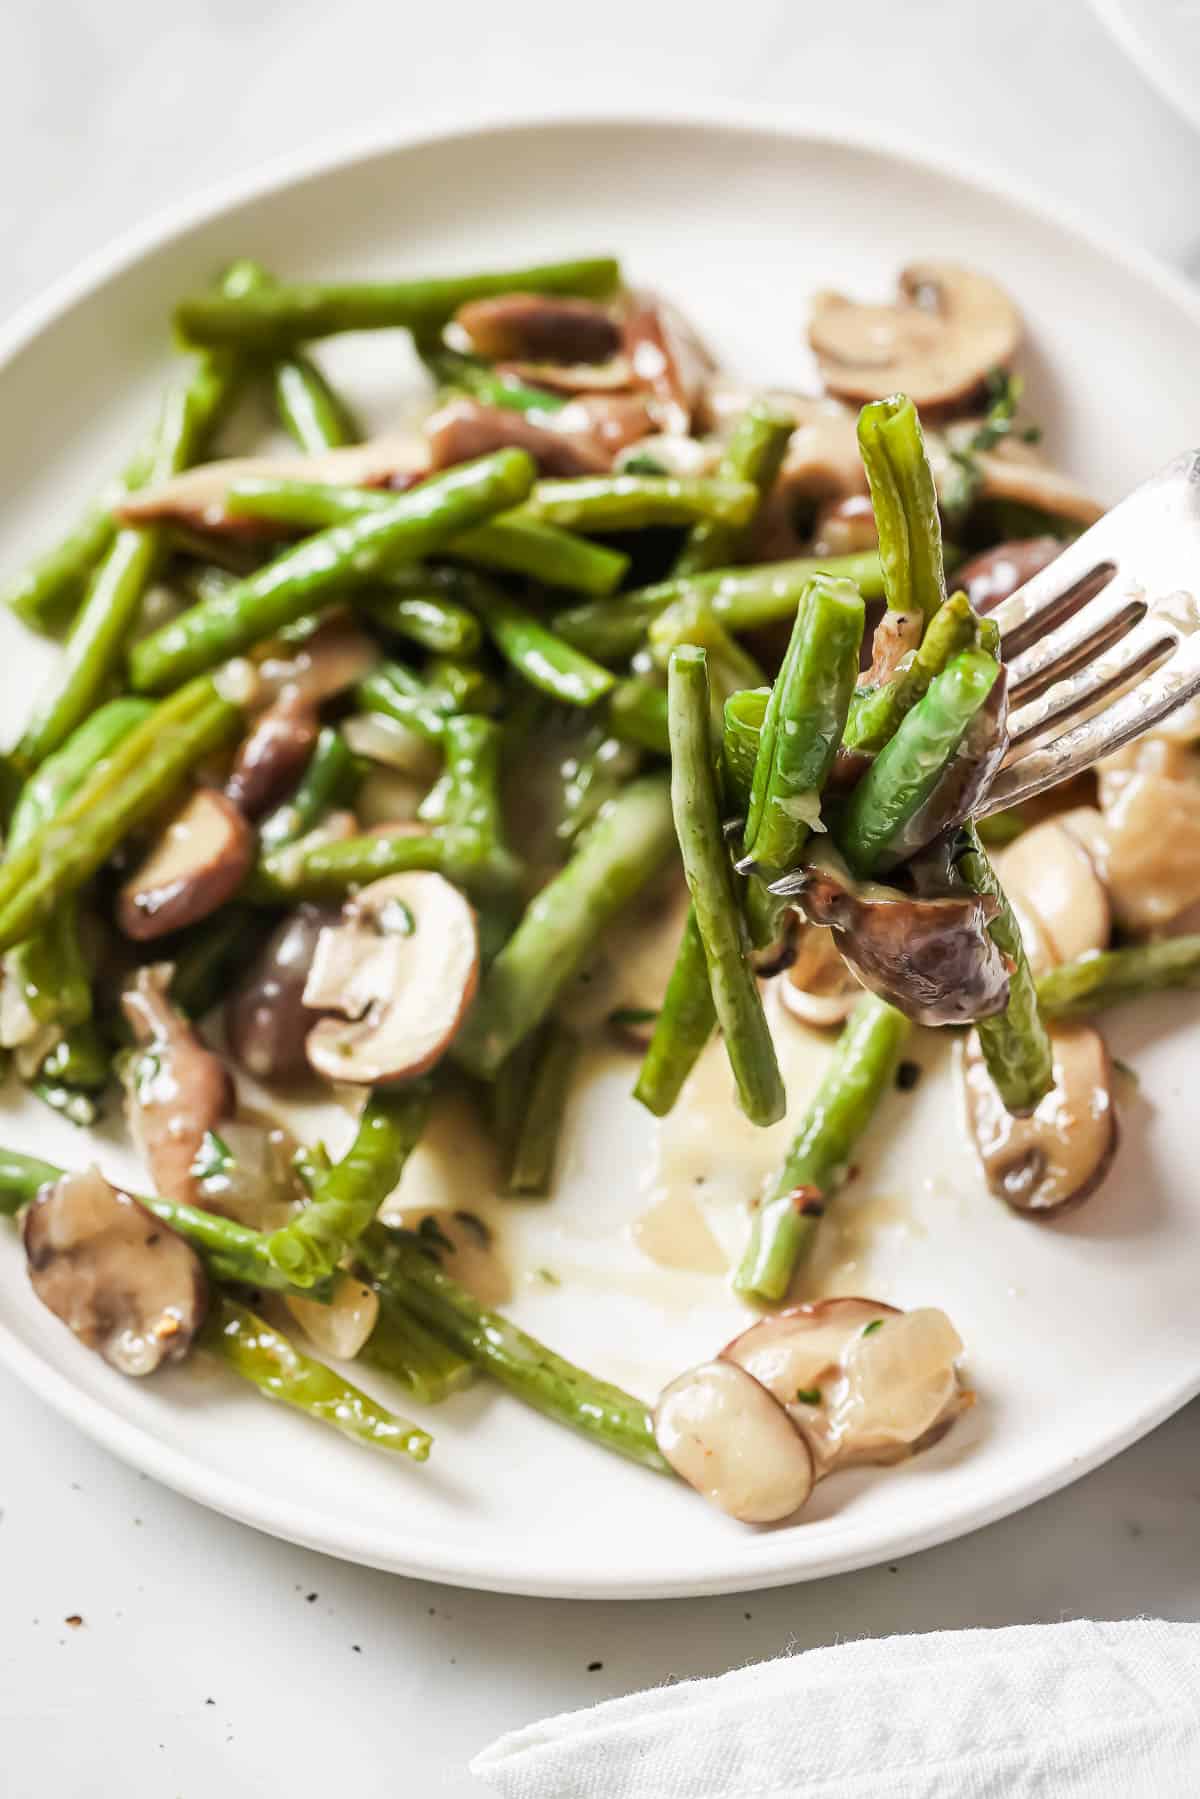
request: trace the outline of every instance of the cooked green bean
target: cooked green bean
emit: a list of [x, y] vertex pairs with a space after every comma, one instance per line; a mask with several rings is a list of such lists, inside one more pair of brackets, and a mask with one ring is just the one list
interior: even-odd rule
[[1022, 939], [1020, 927], [987, 854], [970, 824], [966, 828], [967, 849], [957, 860], [962, 877], [973, 890], [997, 903], [998, 910], [987, 929], [1009, 964], [1009, 998], [1003, 1011], [977, 1022], [976, 1029], [988, 1071], [1007, 1110], [1019, 1116], [1030, 1114], [1053, 1085], [1053, 1050], [1041, 1017], [1037, 990]]
[[419, 1462], [426, 1461], [433, 1440], [427, 1431], [397, 1416], [328, 1367], [298, 1350], [288, 1337], [246, 1307], [221, 1294], [214, 1302], [199, 1336], [199, 1344], [271, 1400], [283, 1403], [367, 1446], [407, 1455]]
[[1175, 938], [1104, 951], [1094, 951], [1042, 975], [1037, 982], [1037, 994], [1042, 1014], [1051, 1017], [1083, 1016], [1159, 992], [1200, 988], [1200, 933]]
[[566, 402], [562, 397], [547, 390], [528, 385], [496, 370], [489, 364], [476, 357], [445, 350], [425, 352], [423, 360], [440, 387], [466, 393], [486, 404], [527, 414], [550, 413], [560, 410]]
[[807, 558], [744, 569], [728, 569], [674, 579], [623, 595], [606, 604], [584, 604], [559, 613], [552, 621], [555, 631], [576, 647], [606, 663], [622, 661], [635, 654], [655, 620], [677, 601], [707, 600], [714, 618], [732, 635], [791, 620], [808, 581], [817, 573], [846, 577], [857, 584], [865, 601], [883, 597], [882, 571], [877, 551], [821, 559]]
[[525, 1402], [560, 1423], [657, 1472], [670, 1472], [656, 1444], [650, 1410], [642, 1401], [576, 1367], [498, 1313], [480, 1305], [430, 1258], [416, 1237], [376, 1227], [362, 1242], [361, 1255], [375, 1281], [436, 1333]]
[[863, 406], [858, 420], [858, 440], [868, 480], [877, 527], [887, 604], [894, 609], [921, 612], [928, 621], [944, 602], [946, 594], [937, 496], [916, 408], [907, 396], [899, 395]]
[[692, 525], [700, 521], [711, 521], [736, 527], [748, 525], [758, 502], [758, 490], [748, 481], [700, 476], [654, 476], [620, 473], [538, 481], [523, 508], [523, 513], [543, 523], [587, 533], [599, 533]]
[[361, 768], [341, 733], [334, 726], [324, 726], [320, 732], [307, 767], [290, 799], [282, 803], [261, 822], [258, 833], [260, 847], [263, 852], [279, 850], [301, 838], [318, 825], [328, 811], [351, 802], [359, 782]]
[[499, 682], [475, 660], [435, 655], [426, 661], [423, 671], [423, 679], [431, 691], [444, 696], [454, 712], [492, 715], [499, 711], [504, 697]]
[[768, 686], [733, 693], [726, 701], [723, 714], [722, 763], [727, 801], [732, 815], [744, 817], [749, 813], [755, 771], [758, 760], [759, 739], [770, 701], [771, 690]]
[[881, 1099], [890, 1087], [910, 1026], [903, 1016], [875, 995], [865, 994], [858, 1000], [840, 1035], [826, 1072], [804, 1115], [784, 1163], [754, 1214], [750, 1240], [734, 1281], [740, 1294], [772, 1302], [785, 1298], [795, 1267], [809, 1251], [828, 1202], [845, 1180], [856, 1145], [868, 1127]]
[[230, 903], [189, 929], [173, 958], [174, 968], [169, 991], [172, 1003], [188, 1017], [197, 1020], [226, 998], [233, 982], [252, 961], [265, 940], [269, 924], [261, 915], [241, 903]]
[[430, 1083], [422, 1078], [399, 1088], [370, 1090], [353, 1141], [345, 1156], [319, 1179], [309, 1204], [289, 1222], [266, 1237], [266, 1251], [273, 1267], [295, 1285], [308, 1288], [331, 1274], [347, 1250], [363, 1235], [382, 1203], [398, 1184], [406, 1162], [428, 1122], [431, 1096]]
[[845, 748], [876, 755], [893, 736], [904, 718], [924, 695], [933, 679], [963, 650], [973, 647], [987, 647], [979, 642], [979, 622], [964, 591], [952, 595], [929, 620], [920, 645], [888, 681], [876, 688], [859, 690], [852, 702], [844, 739]]
[[440, 832], [413, 834], [398, 832], [391, 834], [367, 834], [339, 840], [307, 843], [303, 838], [263, 856], [244, 890], [244, 897], [255, 904], [290, 905], [301, 900], [342, 899], [352, 890], [391, 875], [420, 870], [444, 871], [446, 856], [445, 838]]
[[160, 691], [245, 649], [345, 592], [371, 582], [388, 564], [433, 553], [466, 527], [518, 501], [531, 485], [535, 466], [523, 451], [504, 450], [480, 461], [456, 468], [390, 500], [377, 511], [326, 530], [284, 552], [225, 595], [197, 605], [135, 645], [130, 657], [131, 680], [138, 691]]
[[1001, 670], [994, 658], [981, 651], [962, 651], [932, 683], [856, 785], [836, 826], [837, 840], [853, 872], [862, 878], [892, 867], [905, 827], [927, 800], [991, 692]]
[[391, 1293], [376, 1287], [379, 1304], [377, 1320], [357, 1359], [400, 1383], [418, 1404], [435, 1405], [474, 1380], [475, 1366], [399, 1305]]
[[669, 756], [666, 689], [659, 681], [643, 676], [633, 676], [617, 683], [609, 694], [607, 715], [611, 733], [622, 742], [644, 748], [660, 756]]
[[469, 657], [477, 653], [482, 643], [482, 629], [474, 613], [457, 598], [463, 577], [460, 570], [426, 570], [403, 571], [408, 591], [390, 578], [387, 591], [364, 602], [359, 600], [357, 608], [384, 631], [399, 636], [434, 654]]
[[274, 284], [238, 297], [199, 293], [183, 301], [175, 312], [175, 328], [183, 341], [196, 346], [228, 347], [277, 357], [310, 340], [340, 332], [404, 327], [424, 338], [445, 324], [461, 306], [471, 300], [519, 292], [607, 297], [620, 284], [619, 264], [612, 258], [592, 258], [548, 264], [504, 272], [391, 282]]
[[674, 844], [669, 792], [664, 776], [642, 776], [625, 787], [584, 833], [570, 861], [530, 903], [510, 940], [494, 961], [452, 1052], [473, 1073], [492, 1077], [512, 1050], [545, 1018], [561, 990], [594, 949], [599, 938], [667, 860]]
[[[717, 472], [722, 479], [752, 483], [760, 499], [774, 486], [796, 421], [762, 403], [755, 403], [738, 419], [726, 445]], [[726, 567], [739, 560], [748, 532], [748, 525], [708, 519], [695, 525], [673, 567], [674, 579]]]
[[344, 401], [336, 392], [318, 366], [307, 356], [298, 354], [279, 360], [273, 370], [275, 406], [281, 421], [302, 451], [311, 454], [360, 442], [362, 438], [361, 427]]
[[675, 824], [698, 931], [704, 948], [713, 1002], [735, 1079], [742, 1109], [753, 1122], [765, 1126], [783, 1116], [787, 1101], [749, 952], [749, 938], [736, 896], [724, 835], [711, 744], [710, 703], [704, 650], [683, 645], [671, 654], [668, 691], [671, 752], [671, 796]]
[[506, 843], [501, 798], [501, 756], [503, 732], [497, 723], [471, 714], [447, 719], [445, 741], [448, 786], [443, 825], [443, 872], [488, 907], [480, 922], [488, 961], [508, 933], [519, 905], [518, 899], [522, 870]]
[[683, 643], [706, 649], [708, 656], [709, 677], [715, 703], [722, 705], [731, 692], [761, 684], [765, 677], [755, 658], [727, 631], [714, 612], [711, 598], [696, 593], [674, 603], [650, 625], [649, 646], [656, 663], [665, 670], [673, 649]]
[[[504, 1158], [504, 1192], [511, 1196], [546, 1197], [551, 1191], [568, 1096], [579, 1053], [579, 1039], [552, 1019], [538, 1035], [516, 1099], [519, 1118]], [[504, 1067], [496, 1080], [503, 1080]]]
[[[523, 511], [510, 512], [457, 534], [446, 547], [446, 553], [483, 567], [521, 575], [542, 584], [600, 596], [612, 593], [629, 567], [629, 556], [532, 518]], [[311, 530], [357, 521], [394, 503], [388, 495], [361, 488], [276, 479], [247, 479], [231, 484], [225, 503], [233, 516], [272, 520], [291, 529]]]
[[710, 1039], [717, 1022], [705, 953], [693, 907], [689, 908], [684, 932], [634, 1090], [634, 1097], [656, 1116], [664, 1117], [672, 1110], [691, 1070]]
[[362, 709], [381, 713], [396, 720], [428, 743], [441, 743], [446, 721], [455, 708], [450, 696], [431, 687], [405, 665], [383, 660], [355, 688], [355, 701]]
[[615, 676], [558, 637], [531, 612], [494, 584], [478, 581], [470, 589], [470, 603], [477, 612], [501, 657], [530, 685], [562, 704], [587, 708], [596, 705], [615, 685]]

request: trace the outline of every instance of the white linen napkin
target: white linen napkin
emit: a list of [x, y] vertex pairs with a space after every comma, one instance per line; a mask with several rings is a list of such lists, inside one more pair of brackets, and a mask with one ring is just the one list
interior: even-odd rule
[[473, 1760], [471, 1770], [507, 1799], [1196, 1799], [1200, 1792], [1200, 1626], [1152, 1621], [1080, 1622], [849, 1642], [746, 1668], [718, 1678], [675, 1684], [552, 1718], [502, 1737]]

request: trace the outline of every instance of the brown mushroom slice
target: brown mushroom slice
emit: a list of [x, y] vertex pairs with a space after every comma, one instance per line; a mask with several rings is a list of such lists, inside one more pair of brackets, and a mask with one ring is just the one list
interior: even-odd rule
[[1017, 1212], [1046, 1217], [1079, 1205], [1101, 1184], [1112, 1162], [1119, 1139], [1110, 1060], [1103, 1039], [1091, 1026], [1056, 1023], [1050, 1027], [1054, 1065], [1054, 1086], [1029, 1117], [1016, 1118], [1007, 1111], [989, 1075], [974, 1032], [964, 1051], [963, 1076], [968, 1124], [988, 1187]]
[[305, 1191], [295, 1168], [296, 1140], [288, 1130], [262, 1115], [241, 1116], [221, 1121], [219, 1130], [206, 1134], [192, 1167], [196, 1202], [202, 1208], [256, 1230], [272, 1230], [284, 1226], [305, 1199]]
[[351, 1022], [325, 1018], [310, 1031], [306, 1040], [307, 1059], [314, 1071], [329, 1081], [378, 1084], [409, 1078], [432, 1067], [449, 1047], [477, 988], [480, 949], [474, 910], [457, 888], [435, 872], [416, 872], [387, 877], [368, 886], [344, 907], [340, 924], [322, 929], [302, 998], [305, 1005], [317, 1011], [334, 1010]]
[[866, 494], [855, 494], [844, 498], [824, 501], [818, 507], [813, 524], [811, 554], [820, 558], [864, 553], [877, 547], [878, 533], [872, 505]]
[[515, 409], [488, 405], [469, 397], [450, 401], [431, 415], [426, 425], [432, 469], [438, 471], [512, 446], [529, 452], [544, 475], [565, 478], [608, 471], [613, 457], [583, 434], [570, 434], [531, 419]]
[[227, 796], [246, 819], [257, 819], [295, 786], [308, 763], [321, 725], [316, 711], [292, 689], [260, 715], [239, 747], [224, 789]]
[[627, 395], [634, 384], [633, 370], [628, 357], [620, 354], [598, 363], [559, 363], [524, 361], [508, 361], [497, 366], [496, 374], [562, 397], [580, 397], [591, 396], [611, 398]]
[[1101, 813], [1082, 808], [1063, 814], [1062, 825], [1083, 841], [1107, 890], [1116, 922], [1130, 932], [1145, 933], [1169, 927], [1200, 899], [1200, 759], [1177, 744], [1160, 740], [1135, 746], [1103, 765], [1100, 782]]
[[675, 308], [651, 293], [632, 294], [624, 321], [623, 342], [636, 385], [650, 393], [662, 430], [686, 436], [706, 378], [714, 371], [713, 359], [689, 324]]
[[1049, 535], [1004, 542], [968, 559], [953, 571], [954, 588], [965, 590], [974, 610], [981, 614], [992, 611], [1056, 558], [1064, 547], [1061, 540]]
[[966, 401], [982, 387], [989, 372], [1010, 366], [1021, 337], [1020, 319], [1010, 297], [992, 279], [957, 264], [933, 261], [911, 264], [899, 273], [897, 302], [887, 305], [860, 303], [827, 291], [815, 298], [809, 333], [824, 386], [831, 394], [860, 403], [903, 392], [918, 406], [946, 407]]
[[25, 1214], [23, 1233], [30, 1280], [37, 1297], [86, 1345], [124, 1375], [141, 1377], [185, 1356], [207, 1312], [207, 1286], [202, 1264], [192, 1248], [137, 1201], [111, 1186], [94, 1167], [80, 1173], [67, 1174], [41, 1190]]
[[720, 445], [712, 439], [701, 440], [677, 434], [656, 432], [632, 444], [616, 457], [614, 465], [619, 472], [635, 460], [640, 467], [644, 459], [664, 474], [675, 476], [702, 476], [715, 473], [720, 465], [722, 454]]
[[1036, 935], [1055, 963], [1070, 962], [1090, 951], [1107, 948], [1111, 932], [1111, 911], [1107, 895], [1083, 842], [1059, 821], [1051, 819], [1029, 829], [993, 858], [1007, 896], [1023, 920], [1032, 914]]
[[121, 521], [136, 525], [173, 521], [203, 532], [273, 539], [282, 533], [272, 521], [234, 517], [225, 509], [229, 486], [245, 480], [287, 480], [369, 487], [405, 485], [428, 472], [428, 452], [420, 436], [398, 433], [379, 437], [368, 442], [309, 455], [282, 455], [228, 458], [203, 464], [163, 481], [123, 495], [114, 511]]
[[302, 905], [279, 925], [230, 995], [225, 1008], [226, 1037], [232, 1057], [253, 1077], [266, 1082], [295, 1080], [309, 1073], [304, 1039], [320, 1015], [304, 1006], [303, 995], [321, 931], [336, 920], [337, 915], [312, 905]]
[[264, 704], [283, 698], [315, 709], [355, 685], [375, 666], [381, 656], [378, 644], [343, 615], [326, 620], [297, 647], [276, 645], [264, 656], [255, 669], [256, 688], [252, 703]]
[[873, 687], [883, 685], [895, 674], [904, 658], [918, 647], [924, 630], [924, 616], [921, 612], [886, 608], [876, 625], [871, 640], [871, 662], [860, 676], [858, 686]]
[[863, 989], [851, 973], [837, 946], [833, 931], [827, 927], [804, 924], [797, 935], [791, 965], [783, 971], [778, 990], [785, 1010], [804, 1024], [819, 1028], [830, 1028], [844, 1023]]
[[602, 363], [618, 351], [622, 332], [608, 309], [592, 300], [518, 292], [469, 302], [460, 307], [453, 320], [469, 341], [473, 351], [491, 361], [519, 359], [557, 363]]
[[255, 841], [251, 828], [234, 802], [216, 789], [198, 788], [160, 833], [143, 862], [121, 888], [117, 903], [117, 919], [123, 934], [136, 941], [151, 941], [207, 917], [233, 896], [244, 880], [253, 861]]
[[794, 902], [810, 923], [833, 929], [839, 950], [862, 983], [919, 1023], [935, 1026], [967, 1024], [1002, 1010], [1008, 1000], [1008, 967], [986, 928], [995, 911], [994, 903], [966, 891], [931, 897], [912, 895], [873, 883], [856, 884], [828, 857], [820, 864], [813, 862], [771, 884], [771, 891]]
[[495, 1234], [487, 1221], [471, 1211], [407, 1207], [395, 1208], [385, 1202], [382, 1217], [389, 1226], [413, 1233], [438, 1260], [443, 1270], [483, 1306], [494, 1307], [508, 1303], [512, 1297], [512, 1276], [497, 1244]]
[[1092, 525], [1104, 514], [1105, 508], [1073, 480], [1050, 466], [1032, 446], [1008, 438], [993, 451], [975, 453], [982, 480], [978, 498], [985, 501], [1003, 501], [1026, 507], [1051, 519], [1060, 519], [1082, 527]]
[[[752, 536], [751, 559], [784, 560], [811, 550], [818, 507], [835, 505], [867, 495], [867, 480], [858, 445], [855, 415], [838, 401], [818, 397], [794, 400], [789, 408], [797, 419], [778, 476], [757, 515]], [[868, 546], [874, 542], [873, 512]]]
[[815, 1473], [810, 1448], [782, 1407], [756, 1379], [733, 1361], [716, 1360], [693, 1368], [670, 1383], [661, 1393], [655, 1411], [655, 1431], [659, 1449], [675, 1471], [707, 1499], [732, 1516], [752, 1525], [777, 1522], [799, 1511], [811, 1494]]
[[203, 1043], [195, 1029], [172, 1004], [168, 996], [173, 969], [167, 962], [140, 969], [121, 997], [122, 1008], [141, 1053], [131, 1057], [124, 1072], [127, 1116], [134, 1142], [148, 1166], [155, 1190], [165, 1197], [185, 1203], [200, 1203], [194, 1168], [206, 1135], [220, 1129], [236, 1108], [233, 1084], [223, 1061]]
[[554, 416], [553, 429], [570, 440], [584, 440], [603, 452], [610, 461], [633, 444], [641, 442], [656, 428], [647, 398], [641, 395], [607, 395], [589, 391], [570, 401]]

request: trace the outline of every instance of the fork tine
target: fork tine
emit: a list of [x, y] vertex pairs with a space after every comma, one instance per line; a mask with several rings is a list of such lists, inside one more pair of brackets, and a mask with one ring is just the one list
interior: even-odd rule
[[1155, 725], [1200, 692], [1200, 631], [1188, 637], [1167, 664], [1103, 711], [1045, 745], [1028, 751], [1007, 764], [998, 776], [979, 811], [984, 816], [1017, 804], [1077, 775]]
[[1106, 593], [1085, 606], [1082, 611], [1007, 663], [1010, 703], [1026, 703], [1104, 652], [1143, 620], [1148, 609], [1144, 598], [1126, 592]]
[[1067, 678], [1058, 679], [1037, 697], [1009, 714], [1010, 750], [1113, 695], [1135, 678], [1147, 672], [1175, 650], [1181, 636], [1175, 623], [1164, 615], [1152, 614], [1127, 635], [1123, 633], [1109, 652], [1083, 664]]
[[1001, 633], [1003, 654], [1009, 661], [1018, 657], [1033, 644], [1083, 611], [1117, 574], [1117, 563], [1098, 554], [1099, 546], [1090, 544], [1091, 531], [1087, 532], [991, 614]]

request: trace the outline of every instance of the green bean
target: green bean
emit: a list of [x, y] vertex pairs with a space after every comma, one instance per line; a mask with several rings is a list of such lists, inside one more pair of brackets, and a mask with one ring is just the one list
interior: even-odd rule
[[[761, 501], [777, 479], [795, 423], [793, 417], [772, 411], [766, 404], [756, 403], [740, 416], [730, 436], [717, 471], [722, 479], [752, 483]], [[696, 524], [675, 563], [672, 577], [678, 578], [728, 566], [739, 560], [748, 532], [748, 526], [710, 519]]]
[[650, 1410], [643, 1402], [571, 1364], [500, 1314], [482, 1307], [430, 1258], [416, 1237], [376, 1228], [363, 1240], [362, 1256], [378, 1284], [452, 1346], [529, 1405], [608, 1448], [658, 1472], [670, 1472], [656, 1444]]
[[354, 1140], [344, 1157], [319, 1180], [309, 1204], [286, 1225], [268, 1235], [266, 1247], [271, 1264], [293, 1284], [308, 1288], [332, 1273], [346, 1251], [362, 1236], [384, 1200], [398, 1184], [405, 1165], [428, 1121], [431, 1093], [429, 1082], [421, 1079], [395, 1090], [377, 1089], [369, 1092]]
[[916, 408], [907, 396], [899, 395], [863, 406], [858, 420], [858, 441], [868, 479], [877, 526], [887, 603], [891, 609], [922, 612], [927, 622], [945, 601], [946, 592], [937, 496]]
[[474, 1379], [475, 1366], [403, 1309], [389, 1292], [376, 1288], [380, 1309], [371, 1334], [359, 1352], [358, 1359], [402, 1384], [418, 1404], [435, 1405]]
[[307, 842], [303, 839], [263, 856], [243, 891], [244, 898], [257, 905], [291, 905], [301, 900], [342, 899], [353, 890], [390, 875], [423, 870], [445, 871], [446, 843], [440, 832], [419, 834], [369, 834], [333, 841]]
[[255, 958], [270, 927], [261, 915], [241, 903], [230, 903], [189, 929], [173, 959], [174, 969], [169, 990], [173, 1004], [189, 1018], [199, 1019], [225, 999], [234, 981]]
[[808, 581], [819, 572], [854, 580], [866, 601], [883, 597], [882, 570], [877, 552], [872, 551], [822, 559], [806, 558], [748, 569], [726, 569], [671, 580], [623, 595], [605, 605], [584, 604], [560, 613], [551, 621], [556, 632], [579, 649], [603, 662], [620, 662], [635, 654], [654, 621], [677, 601], [708, 600], [714, 618], [732, 635], [791, 620]]
[[904, 719], [853, 790], [836, 828], [838, 842], [855, 875], [869, 877], [895, 864], [906, 825], [925, 803], [991, 692], [1000, 671], [996, 660], [982, 651], [962, 651], [930, 685], [925, 695]]
[[707, 595], [695, 594], [675, 602], [651, 624], [648, 643], [655, 661], [662, 668], [666, 668], [672, 650], [680, 644], [691, 644], [708, 652], [710, 684], [714, 691], [714, 700], [723, 705], [730, 692], [760, 684], [766, 679], [755, 658], [737, 642], [716, 617], [711, 600]]
[[475, 660], [435, 655], [426, 661], [422, 677], [433, 693], [444, 695], [454, 712], [490, 715], [497, 713], [503, 704], [504, 696], [499, 682]]
[[[504, 514], [456, 535], [445, 551], [472, 564], [524, 576], [545, 586], [560, 587], [602, 597], [612, 592], [628, 569], [630, 557], [618, 551], [598, 545], [517, 511]], [[360, 520], [395, 503], [390, 496], [362, 488], [276, 479], [248, 479], [232, 483], [225, 501], [232, 516], [272, 520], [293, 529], [319, 529]], [[423, 492], [426, 484], [412, 491]]]
[[891, 739], [905, 716], [927, 691], [931, 682], [961, 651], [973, 647], [987, 647], [979, 643], [978, 621], [964, 591], [953, 594], [929, 620], [922, 640], [912, 656], [883, 685], [873, 689], [862, 689], [854, 696], [844, 738], [845, 748], [875, 755]]
[[725, 702], [723, 718], [722, 749], [722, 764], [727, 800], [733, 815], [744, 817], [749, 813], [760, 735], [770, 701], [771, 690], [768, 686], [733, 693]]
[[130, 832], [165, 806], [204, 756], [229, 740], [240, 727], [240, 711], [218, 695], [211, 682], [203, 678], [156, 707], [142, 725], [135, 727], [82, 785], [68, 805], [0, 866], [0, 951], [30, 936], [44, 920], [51, 907], [79, 889], [97, 871]]
[[266, 1397], [289, 1406], [367, 1446], [408, 1455], [419, 1463], [427, 1460], [432, 1439], [429, 1433], [392, 1413], [328, 1367], [298, 1350], [289, 1338], [242, 1305], [223, 1295], [216, 1299], [198, 1339], [200, 1346], [219, 1358]]
[[533, 687], [562, 704], [587, 708], [596, 705], [615, 685], [614, 675], [554, 635], [539, 619], [496, 585], [480, 581], [472, 585], [470, 600], [502, 658]]
[[758, 490], [748, 481], [699, 476], [653, 476], [619, 473], [539, 480], [522, 511], [543, 523], [590, 533], [687, 526], [704, 520], [738, 527], [749, 523], [757, 504]]
[[99, 1092], [106, 1086], [112, 1074], [113, 1054], [111, 1045], [101, 1033], [94, 1021], [89, 1018], [65, 1035], [44, 1059], [41, 1072], [46, 1078], [75, 1090]]
[[[579, 1052], [578, 1038], [551, 1018], [536, 1037], [520, 1046], [514, 1056], [525, 1064], [520, 1068], [519, 1091], [511, 1095], [508, 1111], [515, 1115], [515, 1128], [508, 1133], [508, 1141], [504, 1146], [504, 1192], [511, 1196], [546, 1197], [551, 1191], [568, 1095]], [[509, 1058], [496, 1077], [498, 1088], [514, 1058]], [[532, 1041], [532, 1053], [526, 1062], [521, 1053]]]
[[508, 1055], [545, 1018], [562, 989], [594, 949], [601, 934], [638, 895], [671, 854], [673, 835], [668, 785], [662, 776], [643, 776], [627, 785], [582, 836], [571, 860], [529, 904], [511, 939], [493, 962], [452, 1052], [471, 1073], [492, 1077]]
[[691, 1071], [715, 1029], [717, 1020], [703, 943], [700, 936], [694, 907], [690, 906], [683, 935], [634, 1090], [634, 1097], [658, 1118], [670, 1113]]
[[1104, 951], [1092, 951], [1039, 977], [1036, 992], [1042, 1014], [1051, 1017], [1079, 1017], [1159, 992], [1200, 988], [1200, 933]]
[[186, 344], [211, 347], [229, 346], [256, 354], [279, 356], [301, 343], [340, 332], [403, 327], [424, 338], [445, 324], [461, 306], [471, 300], [518, 292], [606, 297], [620, 284], [620, 269], [614, 258], [592, 258], [548, 264], [504, 272], [391, 282], [274, 284], [239, 297], [199, 293], [183, 301], [175, 312], [175, 330]]
[[771, 878], [794, 867], [819, 815], [821, 797], [841, 740], [858, 671], [866, 608], [856, 588], [847, 581], [815, 577], [798, 613], [789, 646], [770, 697], [761, 730], [744, 841], [745, 854]]
[[1017, 1117], [1030, 1114], [1053, 1086], [1053, 1051], [1039, 1009], [1038, 993], [1022, 940], [1020, 926], [976, 832], [969, 824], [965, 832], [967, 849], [958, 859], [959, 870], [970, 888], [995, 902], [998, 908], [987, 929], [1010, 965], [1008, 1002], [1002, 1012], [977, 1022], [976, 1029], [988, 1071], [1005, 1107]]
[[456, 468], [386, 502], [377, 512], [330, 528], [290, 548], [225, 595], [194, 607], [135, 645], [129, 660], [133, 684], [139, 691], [160, 690], [245, 649], [328, 601], [374, 579], [389, 563], [435, 552], [466, 526], [519, 500], [532, 482], [533, 462], [523, 451], [503, 450], [478, 462]]
[[711, 752], [710, 707], [705, 651], [684, 645], [672, 653], [668, 685], [672, 808], [698, 932], [704, 948], [714, 1007], [736, 1082], [740, 1104], [747, 1117], [757, 1124], [771, 1124], [784, 1114], [786, 1099], [749, 952], [748, 936], [737, 900], [722, 828], [717, 780]]
[[641, 747], [661, 756], [669, 755], [666, 690], [658, 681], [642, 676], [634, 676], [618, 682], [608, 696], [608, 723], [613, 736], [625, 743]]
[[489, 364], [475, 357], [443, 350], [425, 353], [423, 360], [440, 387], [462, 391], [486, 404], [527, 414], [560, 411], [565, 402], [562, 397], [547, 390], [529, 386], [496, 370]]
[[273, 371], [275, 406], [281, 421], [302, 451], [311, 454], [360, 442], [363, 436], [358, 421], [316, 364], [306, 356], [298, 354], [278, 361]]
[[443, 828], [443, 872], [479, 900], [487, 903], [479, 922], [486, 963], [508, 935], [518, 909], [522, 867], [506, 845], [500, 788], [502, 731], [495, 722], [468, 714], [447, 719], [445, 740], [448, 787]]
[[0, 1147], [0, 1216], [15, 1216], [23, 1206], [31, 1202], [42, 1187], [58, 1180], [64, 1172], [61, 1168], [18, 1151]]
[[380, 713], [399, 722], [426, 742], [441, 744], [446, 721], [455, 708], [450, 696], [429, 686], [413, 671], [404, 665], [382, 660], [354, 689], [355, 702], [362, 710]]
[[282, 803], [261, 822], [258, 833], [261, 852], [277, 851], [298, 840], [318, 825], [329, 810], [347, 804], [352, 800], [359, 781], [359, 765], [341, 733], [334, 726], [324, 726], [319, 734], [307, 767], [290, 799]]
[[750, 1240], [734, 1280], [740, 1294], [772, 1302], [785, 1298], [795, 1267], [808, 1252], [828, 1202], [846, 1179], [856, 1145], [869, 1126], [880, 1101], [889, 1088], [910, 1028], [906, 1018], [873, 994], [860, 996], [842, 1031], [823, 1078], [804, 1115], [785, 1161], [754, 1214]]
[[[401, 637], [434, 654], [468, 657], [477, 653], [482, 643], [482, 629], [473, 612], [455, 596], [461, 576], [458, 571], [436, 571], [414, 570], [409, 572], [412, 585], [410, 591], [402, 591], [389, 584], [389, 591], [358, 605], [358, 609], [384, 631]], [[450, 582], [442, 582], [445, 576], [451, 577]]]

